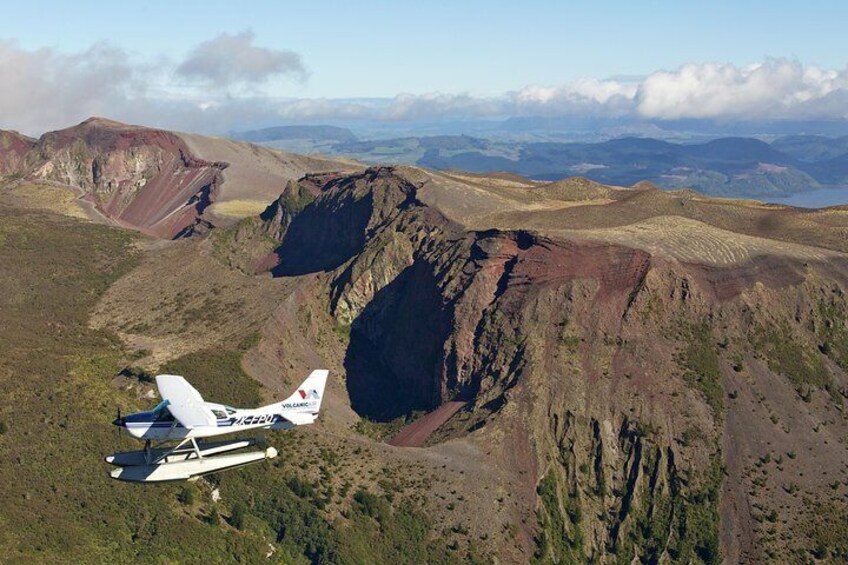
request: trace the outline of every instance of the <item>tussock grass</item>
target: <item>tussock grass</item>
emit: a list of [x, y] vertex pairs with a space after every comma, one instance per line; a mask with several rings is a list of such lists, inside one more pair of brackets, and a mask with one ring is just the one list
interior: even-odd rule
[[270, 203], [262, 200], [235, 199], [213, 203], [210, 210], [217, 215], [236, 218], [243, 218], [251, 216], [258, 216]]

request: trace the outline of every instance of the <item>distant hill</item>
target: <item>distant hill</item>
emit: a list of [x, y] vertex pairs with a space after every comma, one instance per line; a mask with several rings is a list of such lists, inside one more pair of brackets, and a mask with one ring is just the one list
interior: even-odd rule
[[797, 135], [777, 139], [772, 144], [776, 149], [801, 161], [808, 161], [812, 162], [835, 158], [848, 154], [848, 136], [834, 138], [818, 135]]
[[320, 141], [355, 142], [357, 138], [349, 129], [326, 125], [293, 125], [291, 126], [279, 126], [233, 133], [233, 137], [240, 140], [258, 143], [277, 141], [303, 140]]
[[[674, 142], [640, 135], [595, 142], [559, 141], [555, 138], [529, 136], [525, 139], [462, 135], [414, 135], [391, 138], [360, 138], [348, 128], [325, 125], [291, 125], [234, 133], [235, 138], [295, 153], [345, 156], [365, 163], [389, 165], [408, 164], [443, 170], [459, 170], [477, 173], [507, 172], [542, 181], [551, 181], [574, 176], [584, 176], [594, 181], [617, 186], [629, 186], [642, 181], [648, 181], [663, 189], [691, 188], [711, 195], [733, 197], [775, 198], [813, 191], [824, 187], [848, 185], [848, 137], [828, 137], [821, 135], [790, 135], [778, 138], [770, 143], [754, 137], [724, 137], [697, 143]], [[620, 130], [662, 135], [661, 128], [644, 129], [644, 124], [634, 123]], [[609, 128], [610, 124], [587, 119], [579, 124], [583, 127]], [[537, 125], [555, 128], [559, 123], [541, 120]]]
[[673, 143], [652, 138], [628, 137], [595, 143], [523, 142], [483, 139], [466, 136], [434, 136], [341, 142], [322, 147], [323, 153], [344, 155], [365, 162], [388, 164], [414, 164], [442, 170], [461, 170], [478, 173], [508, 172], [539, 180], [549, 181], [579, 175], [607, 184], [627, 186], [646, 180], [664, 189], [692, 188], [709, 194], [722, 196], [771, 197], [799, 193], [827, 186], [848, 184], [848, 137], [832, 139], [819, 136], [795, 136], [779, 139], [772, 144], [750, 137], [728, 137], [695, 144]]

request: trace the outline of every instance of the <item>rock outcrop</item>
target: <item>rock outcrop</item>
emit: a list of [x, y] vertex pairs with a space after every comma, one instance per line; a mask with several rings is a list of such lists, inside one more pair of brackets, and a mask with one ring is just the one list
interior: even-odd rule
[[[349, 167], [332, 161], [285, 154], [243, 143], [124, 124], [100, 118], [92, 118], [73, 127], [47, 133], [35, 141], [11, 132], [0, 132], [0, 176], [13, 174], [28, 181], [48, 183], [70, 187], [106, 217], [124, 226], [163, 238], [174, 238], [207, 231], [213, 225], [228, 226], [247, 214], [242, 209], [255, 207], [255, 197], [262, 195], [279, 194], [289, 180], [299, 178], [309, 171]], [[228, 204], [216, 214], [212, 204]]]
[[157, 236], [170, 238], [189, 233], [200, 224], [203, 211], [213, 200], [220, 173], [228, 164], [207, 162], [193, 156], [179, 137], [169, 132], [125, 125], [115, 122], [94, 118], [74, 127], [45, 134], [38, 141], [28, 157], [31, 178], [70, 186], [80, 191], [100, 212], [122, 224]]

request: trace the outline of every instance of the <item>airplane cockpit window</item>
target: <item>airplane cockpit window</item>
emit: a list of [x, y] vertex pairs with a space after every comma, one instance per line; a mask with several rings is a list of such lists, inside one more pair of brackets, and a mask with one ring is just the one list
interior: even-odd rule
[[165, 408], [169, 403], [169, 401], [167, 400], [162, 400], [153, 410], [153, 412], [158, 412]]
[[216, 419], [225, 419], [227, 418], [227, 414], [224, 410], [216, 409], [212, 409], [212, 411]]
[[174, 421], [174, 417], [167, 408], [163, 408], [162, 410], [155, 413], [155, 416], [154, 420], [158, 422], [163, 421]]
[[225, 407], [228, 415], [232, 415], [235, 414], [236, 410], [234, 408], [227, 406], [229, 407]]
[[169, 403], [166, 399], [158, 405], [153, 409], [154, 421], [158, 422], [163, 421], [174, 421], [174, 417], [170, 412], [167, 407]]

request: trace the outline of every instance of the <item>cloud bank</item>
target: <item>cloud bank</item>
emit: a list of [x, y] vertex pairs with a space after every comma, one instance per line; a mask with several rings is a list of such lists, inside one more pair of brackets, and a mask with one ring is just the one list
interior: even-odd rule
[[766, 118], [797, 117], [848, 118], [848, 107], [844, 103], [848, 94], [848, 68], [840, 71], [822, 69], [783, 59], [773, 59], [763, 63], [740, 68], [730, 64], [688, 64], [672, 72], [656, 72], [647, 77], [640, 85], [634, 98], [638, 113], [645, 117], [666, 119], [683, 118]]
[[195, 47], [188, 56], [176, 69], [177, 74], [190, 79], [198, 79], [213, 86], [222, 88], [241, 83], [255, 84], [264, 82], [276, 75], [293, 75], [301, 79], [305, 78], [306, 70], [299, 54], [286, 50], [274, 50], [254, 45], [255, 35], [250, 30], [234, 35], [224, 33]]
[[98, 44], [85, 51], [70, 56], [51, 49], [23, 50], [13, 42], [0, 40], [0, 76], [4, 77], [0, 86], [0, 128], [14, 128], [29, 133], [37, 133], [52, 126], [63, 124], [74, 117], [110, 110], [117, 114], [130, 114], [129, 91], [137, 85], [139, 96], [145, 96], [144, 83], [135, 84], [143, 71], [140, 67], [131, 65], [125, 53], [109, 45]]
[[848, 119], [848, 69], [824, 69], [788, 59], [770, 59], [754, 65], [741, 66], [725, 63], [691, 63], [669, 71], [658, 71], [643, 77], [579, 80], [559, 86], [530, 86], [495, 97], [477, 97], [462, 93], [399, 94], [390, 98], [370, 99], [287, 98], [263, 90], [274, 77], [306, 79], [306, 67], [297, 53], [258, 46], [251, 31], [234, 34], [222, 34], [198, 45], [182, 60], [136, 61], [122, 50], [109, 44], [97, 44], [84, 51], [70, 54], [51, 49], [26, 50], [12, 41], [0, 40], [0, 76], [8, 77], [0, 83], [0, 129], [16, 129], [32, 135], [77, 123], [94, 114], [132, 123], [207, 133], [221, 133], [236, 128], [297, 121], [368, 120], [391, 122], [535, 116], [634, 118], [669, 120], [690, 118], [723, 120], [810, 119]]

